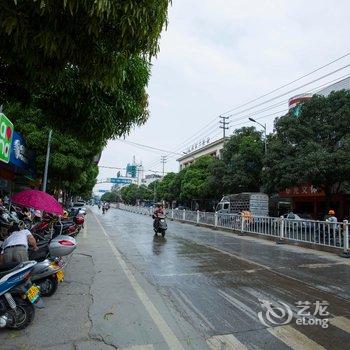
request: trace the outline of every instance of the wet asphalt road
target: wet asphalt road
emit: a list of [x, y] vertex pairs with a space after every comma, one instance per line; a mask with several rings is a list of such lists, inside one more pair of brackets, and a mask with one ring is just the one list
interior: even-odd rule
[[[150, 287], [144, 290], [150, 295], [150, 301], [157, 307], [156, 299], [160, 298], [169, 312], [176, 315], [177, 323], [189, 326], [194, 337], [201, 337], [204, 342], [187, 342], [188, 347], [201, 349], [207, 346], [212, 349], [350, 349], [350, 261], [328, 253], [316, 252], [298, 247], [294, 247], [248, 237], [244, 237], [200, 227], [168, 221], [168, 229], [165, 239], [153, 237], [151, 218], [114, 209], [103, 215], [94, 207], [93, 211], [102, 225], [110, 241], [116, 248], [120, 257], [125, 263], [125, 271], [132, 270], [135, 276], [139, 275]], [[284, 310], [274, 310], [276, 317], [271, 317], [261, 305], [262, 299]], [[321, 301], [330, 305], [322, 311], [329, 314], [311, 316]], [[301, 309], [297, 302], [310, 303], [303, 321], [298, 313]], [[329, 319], [327, 328], [312, 324], [319, 321], [314, 319]], [[287, 321], [289, 309], [293, 314], [293, 318]], [[263, 325], [258, 316], [258, 312], [262, 312]], [[152, 344], [154, 340], [146, 338], [145, 343]], [[302, 321], [308, 325], [295, 324]], [[157, 348], [150, 345], [144, 349]], [[152, 308], [146, 308], [151, 315]], [[285, 317], [278, 317], [285, 311]], [[167, 323], [167, 316], [162, 319]]]

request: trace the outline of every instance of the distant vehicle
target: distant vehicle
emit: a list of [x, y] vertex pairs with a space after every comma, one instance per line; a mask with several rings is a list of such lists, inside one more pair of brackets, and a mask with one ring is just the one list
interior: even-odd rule
[[215, 210], [220, 214], [238, 214], [244, 211], [248, 211], [254, 216], [268, 216], [269, 199], [268, 195], [263, 193], [243, 192], [243, 193], [228, 195], [224, 196], [218, 204]]
[[80, 214], [84, 214], [85, 216], [86, 212], [85, 202], [76, 202], [74, 203], [73, 204], [72, 209], [76, 210], [80, 210], [79, 211]]

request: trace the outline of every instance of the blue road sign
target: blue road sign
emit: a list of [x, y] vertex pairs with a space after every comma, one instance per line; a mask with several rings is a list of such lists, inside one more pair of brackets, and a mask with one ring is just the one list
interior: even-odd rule
[[110, 183], [119, 184], [130, 184], [132, 183], [132, 179], [128, 178], [111, 178], [109, 179]]

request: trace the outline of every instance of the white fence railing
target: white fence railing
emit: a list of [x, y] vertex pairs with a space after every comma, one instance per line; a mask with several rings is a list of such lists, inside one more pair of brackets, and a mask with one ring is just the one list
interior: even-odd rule
[[[305, 220], [292, 220], [281, 217], [245, 216], [238, 214], [223, 214], [215, 212], [207, 212], [171, 209], [166, 210], [167, 217], [173, 220], [205, 225], [237, 231], [243, 233], [251, 233], [274, 237], [280, 242], [286, 239], [293, 241], [312, 243], [312, 244], [336, 248], [343, 249], [345, 254], [350, 254], [349, 249], [349, 225], [348, 221], [333, 223], [323, 221]], [[139, 214], [152, 215], [152, 209], [145, 207], [140, 207], [127, 205], [120, 203], [118, 208], [120, 209]]]

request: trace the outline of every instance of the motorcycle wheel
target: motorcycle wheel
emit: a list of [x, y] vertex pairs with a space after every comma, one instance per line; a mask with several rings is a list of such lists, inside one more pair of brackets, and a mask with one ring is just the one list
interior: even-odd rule
[[161, 235], [162, 233], [162, 237], [165, 237], [165, 232], [167, 231], [163, 230], [162, 229]]
[[15, 321], [8, 325], [6, 327], [10, 329], [20, 330], [25, 328], [33, 321], [35, 314], [35, 310], [33, 304], [31, 303], [26, 299], [24, 300], [20, 298], [16, 297], [14, 297], [14, 299], [16, 303], [16, 311], [12, 310], [11, 309], [11, 314], [14, 320]]
[[35, 282], [40, 288], [40, 295], [44, 297], [49, 297], [53, 295], [57, 290], [58, 286], [58, 282], [56, 277], [55, 276], [51, 276], [39, 281], [35, 281]]

